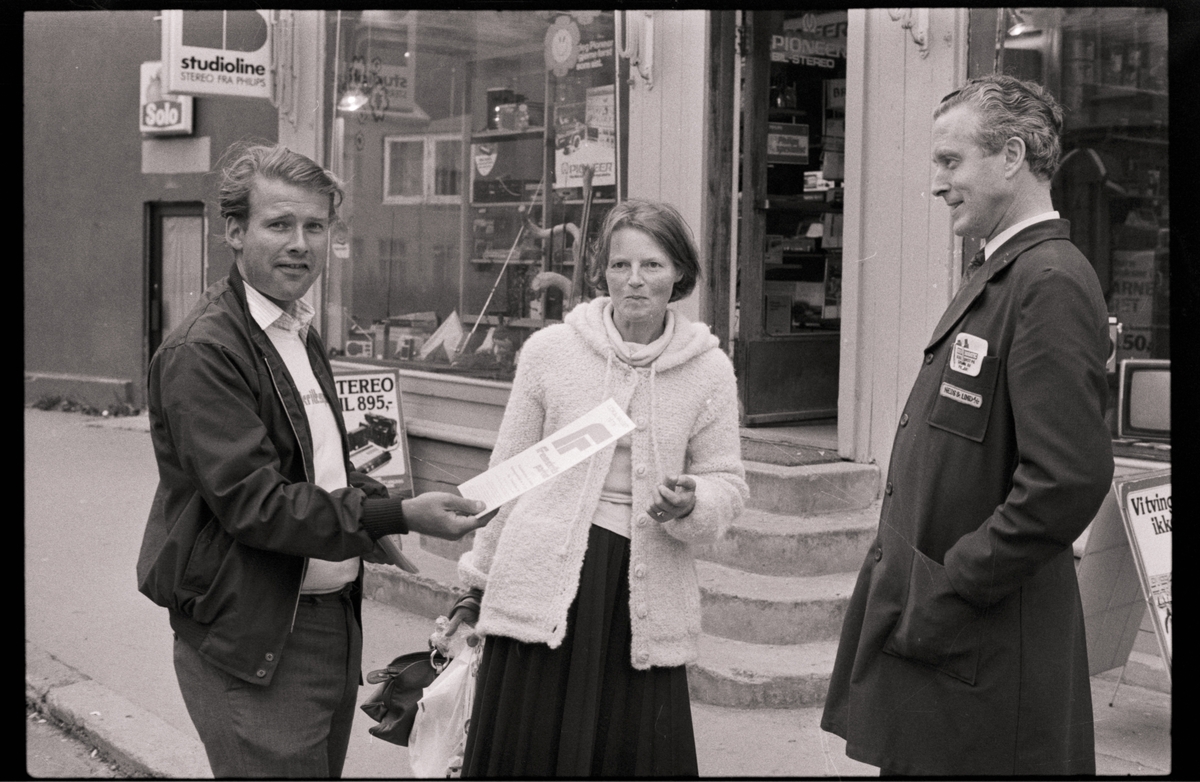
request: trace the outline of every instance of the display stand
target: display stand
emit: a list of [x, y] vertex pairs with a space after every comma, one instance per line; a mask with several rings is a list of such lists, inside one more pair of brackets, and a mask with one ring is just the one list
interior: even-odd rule
[[1157, 638], [1169, 676], [1171, 667], [1171, 552], [1170, 469], [1116, 480], [1092, 523], [1084, 551], [1077, 568], [1087, 639], [1089, 674], [1093, 675], [1126, 665], [1147, 606], [1150, 607]]

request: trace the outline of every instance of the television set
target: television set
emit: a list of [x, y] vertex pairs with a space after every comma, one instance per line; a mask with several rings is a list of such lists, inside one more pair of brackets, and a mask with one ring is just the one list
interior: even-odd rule
[[1118, 408], [1118, 438], [1151, 442], [1170, 442], [1170, 360], [1126, 359], [1119, 363]]

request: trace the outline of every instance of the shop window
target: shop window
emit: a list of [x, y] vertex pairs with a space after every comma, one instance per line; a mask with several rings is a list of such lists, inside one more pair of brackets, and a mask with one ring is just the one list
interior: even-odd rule
[[[514, 355], [531, 332], [561, 320], [582, 251], [617, 198], [622, 173], [618, 150], [627, 125], [627, 82], [618, 75], [612, 12], [418, 11], [330, 12], [326, 102], [331, 107], [330, 160], [349, 188], [340, 214], [347, 233], [330, 260], [326, 333], [334, 350], [378, 362], [424, 370], [498, 379], [512, 378]], [[548, 271], [554, 283], [533, 291], [533, 280]]]
[[971, 11], [970, 75], [995, 71], [1043, 82], [1064, 106], [1063, 159], [1051, 190], [1055, 207], [1071, 223], [1072, 239], [1095, 268], [1108, 304], [1114, 346], [1110, 362], [1111, 410], [1117, 407], [1119, 362], [1126, 359], [1168, 359], [1170, 355], [1169, 302], [1169, 233], [1170, 229], [1167, 50], [1167, 13], [1161, 8], [1029, 8], [979, 9]]

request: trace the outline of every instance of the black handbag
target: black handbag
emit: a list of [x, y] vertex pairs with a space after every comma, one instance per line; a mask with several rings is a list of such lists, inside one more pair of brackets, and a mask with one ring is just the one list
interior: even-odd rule
[[424, 688], [429, 686], [450, 661], [435, 649], [428, 652], [416, 652], [402, 655], [396, 658], [385, 668], [370, 672], [366, 678], [368, 683], [380, 685], [360, 707], [365, 713], [379, 724], [368, 729], [371, 735], [401, 746], [406, 746], [417, 714], [417, 706]]

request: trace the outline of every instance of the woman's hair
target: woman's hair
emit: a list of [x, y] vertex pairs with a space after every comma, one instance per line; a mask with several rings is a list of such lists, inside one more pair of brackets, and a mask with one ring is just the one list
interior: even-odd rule
[[232, 217], [243, 223], [249, 218], [249, 200], [250, 192], [257, 177], [276, 180], [315, 191], [330, 198], [330, 219], [336, 219], [336, 211], [344, 196], [343, 185], [336, 176], [307, 157], [276, 143], [253, 140], [235, 142], [223, 155], [218, 192], [218, 203], [222, 219]]
[[935, 109], [933, 117], [937, 119], [955, 106], [964, 105], [971, 107], [978, 113], [978, 129], [975, 142], [990, 155], [999, 152], [1010, 137], [1020, 138], [1026, 146], [1026, 159], [1034, 176], [1047, 180], [1051, 179], [1059, 167], [1061, 155], [1060, 135], [1063, 127], [1063, 110], [1057, 100], [1041, 86], [1031, 81], [1023, 81], [1009, 75], [993, 74], [968, 81], [964, 87], [946, 96]]
[[668, 203], [629, 199], [614, 206], [606, 217], [589, 264], [588, 280], [594, 289], [605, 296], [609, 293], [605, 274], [613, 234], [624, 228], [634, 228], [642, 231], [652, 238], [683, 273], [682, 278], [674, 284], [670, 301], [676, 301], [686, 297], [692, 292], [701, 273], [697, 249], [689, 227], [676, 209]]

